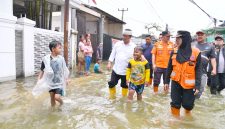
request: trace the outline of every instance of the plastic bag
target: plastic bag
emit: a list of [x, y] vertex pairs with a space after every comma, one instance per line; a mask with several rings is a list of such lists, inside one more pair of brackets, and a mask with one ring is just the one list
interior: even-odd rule
[[42, 93], [47, 92], [49, 91], [49, 87], [45, 80], [44, 79], [40, 79], [42, 80], [39, 80], [35, 86], [32, 91], [33, 96], [40, 96]]

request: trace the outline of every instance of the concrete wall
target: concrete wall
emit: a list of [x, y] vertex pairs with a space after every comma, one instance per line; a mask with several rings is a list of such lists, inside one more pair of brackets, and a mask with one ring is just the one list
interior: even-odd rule
[[110, 21], [106, 18], [105, 17], [104, 28], [104, 33], [114, 37], [121, 38], [122, 36], [123, 28], [123, 24], [117, 23]]
[[14, 79], [16, 78], [16, 74], [15, 55], [15, 29], [16, 17], [13, 16], [13, 0], [2, 0], [0, 6], [0, 40], [1, 38], [0, 47], [0, 59], [2, 62], [1, 61], [0, 74], [0, 82], [9, 80]]

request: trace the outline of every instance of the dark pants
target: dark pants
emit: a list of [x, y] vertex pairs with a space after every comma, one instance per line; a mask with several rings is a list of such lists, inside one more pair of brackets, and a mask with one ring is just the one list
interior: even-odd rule
[[150, 77], [152, 80], [153, 76], [153, 71], [154, 73], [153, 68], [152, 64], [149, 64], [150, 68]]
[[163, 83], [165, 84], [166, 68], [159, 68], [157, 67], [154, 73], [154, 86], [159, 86], [159, 85], [161, 81], [161, 77], [163, 74]]
[[207, 78], [208, 76], [207, 84], [209, 88], [211, 84], [211, 72], [207, 72]]
[[210, 83], [211, 87], [210, 88], [211, 94], [216, 94], [216, 91], [220, 92], [221, 91], [225, 88], [225, 73], [218, 73], [217, 75], [213, 76], [211, 76], [211, 85]]
[[119, 79], [121, 79], [121, 87], [124, 88], [128, 88], [127, 84], [126, 83], [126, 75], [119, 75], [117, 74], [113, 71], [112, 70], [111, 79], [108, 83], [110, 89], [111, 88], [115, 87], [118, 83]]
[[187, 110], [192, 110], [194, 106], [194, 104], [195, 98], [193, 89], [185, 89], [176, 82], [174, 81], [172, 81], [171, 88], [171, 100], [172, 98], [171, 107], [173, 107], [179, 109], [181, 108], [181, 104], [183, 108]]

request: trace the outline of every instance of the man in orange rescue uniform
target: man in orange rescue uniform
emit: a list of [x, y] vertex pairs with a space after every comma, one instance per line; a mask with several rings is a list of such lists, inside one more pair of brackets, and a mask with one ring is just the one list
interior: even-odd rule
[[154, 87], [154, 92], [157, 93], [158, 91], [158, 87], [161, 81], [161, 77], [163, 74], [163, 80], [165, 85], [165, 81], [166, 69], [167, 68], [170, 56], [171, 53], [173, 49], [173, 43], [169, 41], [170, 39], [170, 32], [166, 31], [165, 31], [163, 32], [162, 33], [162, 37], [161, 41], [155, 43], [155, 44], [152, 51], [152, 61], [154, 73], [154, 79], [153, 83]]
[[180, 112], [181, 104], [185, 111], [186, 114], [190, 114], [190, 112], [193, 108], [194, 106], [195, 96], [199, 91], [199, 90], [201, 83], [201, 54], [199, 50], [199, 49], [191, 47], [191, 36], [189, 32], [187, 31], [180, 31], [176, 32], [178, 33], [176, 37], [176, 42], [177, 48], [175, 48], [171, 55], [168, 66], [167, 71], [166, 78], [166, 82], [164, 86], [164, 90], [168, 92], [170, 80], [170, 77], [172, 81], [171, 86], [171, 100], [172, 98], [171, 107], [171, 111], [174, 116], [178, 117], [180, 116]]

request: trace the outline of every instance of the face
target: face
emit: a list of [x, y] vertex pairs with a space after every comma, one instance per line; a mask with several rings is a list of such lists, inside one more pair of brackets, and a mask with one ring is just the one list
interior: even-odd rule
[[205, 34], [201, 33], [200, 33], [198, 34], [197, 35], [197, 42], [202, 43], [200, 42], [204, 42], [206, 37]]
[[135, 49], [134, 52], [134, 54], [133, 55], [135, 60], [140, 60], [141, 58], [142, 52], [140, 51]]
[[123, 39], [124, 43], [129, 43], [131, 38], [131, 36], [127, 35], [123, 35]]
[[151, 38], [150, 37], [146, 37], [145, 41], [146, 39], [146, 43], [151, 43]]
[[215, 45], [222, 46], [223, 46], [224, 42], [222, 39], [218, 38], [215, 42]]
[[165, 42], [168, 42], [169, 41], [171, 36], [169, 35], [171, 34], [166, 34], [168, 35], [162, 36], [162, 40]]
[[52, 52], [58, 55], [60, 55], [62, 51], [62, 45], [57, 45], [56, 47], [52, 49]]
[[181, 46], [182, 42], [182, 38], [180, 37], [176, 37], [176, 42], [175, 46], [179, 48]]

